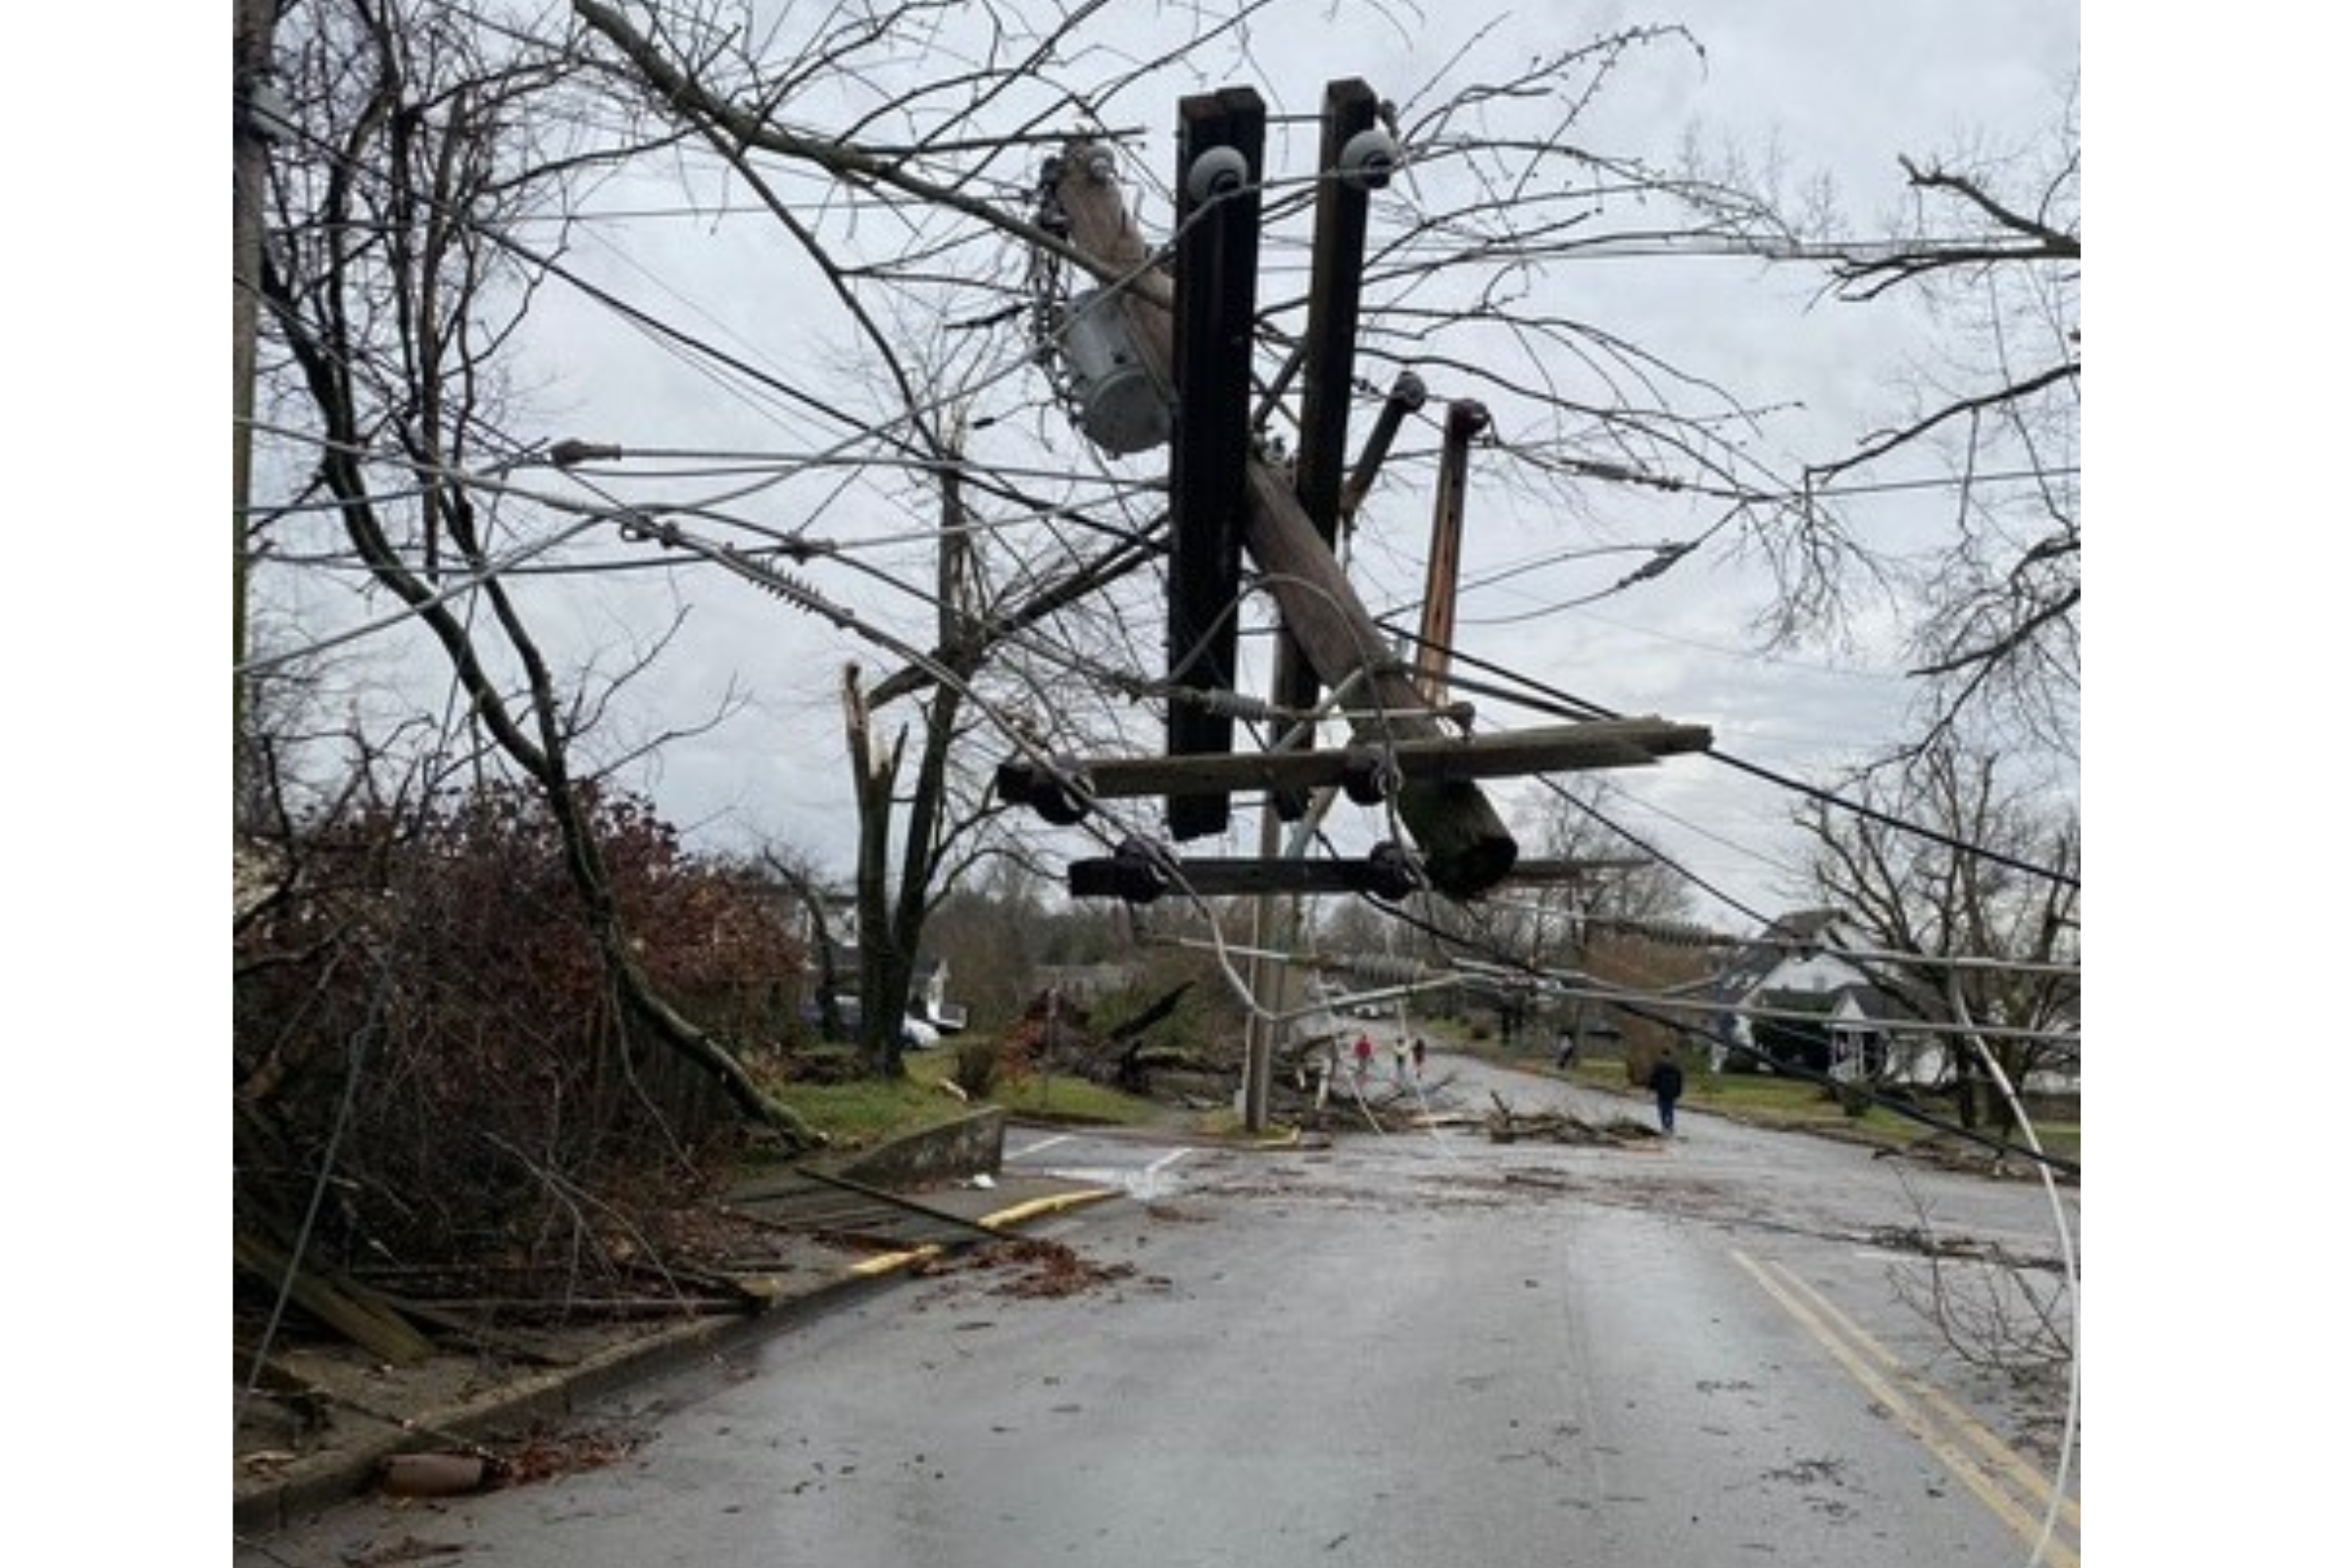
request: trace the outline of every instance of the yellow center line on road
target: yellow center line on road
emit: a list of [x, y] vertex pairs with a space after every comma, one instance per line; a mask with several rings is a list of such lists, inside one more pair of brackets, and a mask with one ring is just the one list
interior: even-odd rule
[[1777, 1272], [1735, 1249], [1731, 1256], [1876, 1399], [1997, 1517], [2036, 1550], [2033, 1562], [2049, 1562], [2060, 1568], [2080, 1568], [2080, 1552], [2053, 1539], [2045, 1540], [2044, 1521], [2035, 1516], [1964, 1447], [1945, 1435], [1922, 1410], [1835, 1330]]
[[[2046, 1509], [2053, 1502], [2055, 1488], [2039, 1469], [1984, 1426], [1939, 1388], [1902, 1364], [1894, 1352], [1878, 1342], [1812, 1286], [1780, 1263], [1768, 1264], [1786, 1283], [1804, 1296], [1812, 1305], [1852, 1343], [1879, 1361], [1913, 1395], [1934, 1408], [1949, 1429], [1955, 1430], [2005, 1472], [2016, 1486]], [[2082, 1526], [2080, 1504], [2069, 1497], [2059, 1502], [2061, 1514], [2079, 1534]]]

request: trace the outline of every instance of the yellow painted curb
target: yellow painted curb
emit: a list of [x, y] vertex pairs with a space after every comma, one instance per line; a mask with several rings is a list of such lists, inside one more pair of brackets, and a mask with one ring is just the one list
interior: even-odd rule
[[1015, 1224], [1029, 1219], [1059, 1212], [1122, 1195], [1118, 1189], [1088, 1189], [1072, 1193], [1037, 1199], [983, 1217], [978, 1223], [993, 1229]]
[[[974, 1223], [992, 1230], [1122, 1195], [1118, 1189], [1088, 1189], [1035, 1200], [982, 1217]], [[853, 1265], [846, 1271], [855, 1278], [869, 1278], [895, 1272], [942, 1255], [944, 1250], [935, 1244], [878, 1255]]]
[[852, 1277], [866, 1278], [894, 1272], [918, 1262], [925, 1261], [940, 1255], [943, 1250], [934, 1244], [910, 1250], [878, 1255], [852, 1265], [847, 1271]]

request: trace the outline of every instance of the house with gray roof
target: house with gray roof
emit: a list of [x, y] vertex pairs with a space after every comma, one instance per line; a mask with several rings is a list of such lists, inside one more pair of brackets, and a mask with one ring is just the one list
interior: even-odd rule
[[1884, 975], [1849, 955], [1867, 950], [1860, 931], [1840, 910], [1822, 908], [1792, 912], [1772, 922], [1758, 938], [1737, 949], [1716, 974], [1710, 992], [1717, 1008], [1709, 1031], [1714, 1070], [1775, 1070], [1783, 1066], [1844, 1081], [1930, 1084], [1940, 1081], [1949, 1070], [1945, 1047], [1937, 1037], [1902, 1028], [1921, 1014], [1883, 982]]

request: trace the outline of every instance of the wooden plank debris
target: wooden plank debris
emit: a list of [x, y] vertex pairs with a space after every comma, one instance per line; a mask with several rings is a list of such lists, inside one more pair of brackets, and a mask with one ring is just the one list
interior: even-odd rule
[[263, 1237], [241, 1230], [232, 1234], [233, 1266], [274, 1289], [285, 1287], [297, 1304], [379, 1358], [398, 1366], [415, 1365], [432, 1355], [432, 1342], [378, 1297], [351, 1281], [306, 1265], [296, 1266], [285, 1251]]

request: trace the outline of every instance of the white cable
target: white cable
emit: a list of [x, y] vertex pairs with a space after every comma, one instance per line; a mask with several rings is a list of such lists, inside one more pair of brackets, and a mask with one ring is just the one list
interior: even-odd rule
[[[2026, 1568], [2035, 1568], [2042, 1561], [2055, 1534], [2065, 1496], [2078, 1427], [2081, 1386], [2081, 1298], [2079, 1269], [2071, 1233], [2049, 1162], [2019, 1095], [1982, 1038], [1971, 1037], [1980, 1061], [1998, 1088], [2014, 1121], [2034, 1155], [2038, 1175], [2051, 1206], [2054, 1228], [2059, 1242], [2068, 1294], [2070, 1328], [2068, 1350], [2068, 1398], [2060, 1444], [2058, 1468], [2042, 1529]], [[1955, 976], [1946, 987], [1955, 1017], [1966, 1023], [1970, 1014]]]

